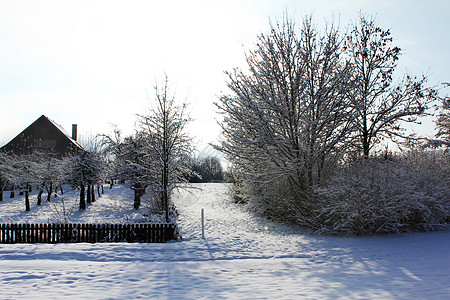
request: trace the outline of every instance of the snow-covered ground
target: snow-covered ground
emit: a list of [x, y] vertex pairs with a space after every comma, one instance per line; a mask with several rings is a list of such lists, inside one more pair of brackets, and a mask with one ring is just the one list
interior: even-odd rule
[[[175, 201], [180, 214], [179, 222], [184, 241], [161, 244], [33, 244], [0, 245], [0, 299], [84, 299], [203, 299], [436, 299], [450, 299], [450, 231], [355, 238], [312, 236], [295, 232], [288, 227], [269, 222], [262, 216], [254, 216], [242, 207], [230, 203], [225, 184], [197, 184], [200, 189], [177, 192]], [[140, 218], [133, 212], [131, 193], [124, 187], [117, 187], [113, 190], [105, 189], [105, 195], [99, 199], [83, 213], [75, 212], [72, 216], [73, 221], [100, 221], [125, 215], [129, 218]], [[0, 205], [0, 214], [4, 219], [6, 214], [14, 215], [12, 202], [20, 203], [20, 210], [24, 209], [23, 199], [11, 200], [5, 196], [5, 200]], [[201, 238], [201, 208], [205, 211], [205, 239]], [[37, 208], [33, 205], [31, 213], [18, 212], [15, 217], [25, 221]], [[102, 212], [100, 207], [107, 207], [109, 212]]]

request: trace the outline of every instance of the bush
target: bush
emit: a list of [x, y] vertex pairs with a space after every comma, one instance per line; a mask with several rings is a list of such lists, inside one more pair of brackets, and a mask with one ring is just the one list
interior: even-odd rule
[[448, 228], [450, 221], [450, 156], [448, 152], [430, 151], [412, 151], [404, 155], [388, 155], [353, 161], [345, 166], [328, 168], [329, 173], [321, 185], [296, 187], [289, 183], [288, 176], [273, 178], [260, 178], [246, 177], [232, 169], [230, 176], [232, 198], [237, 203], [249, 203], [252, 208], [269, 218], [292, 223], [321, 234], [356, 235], [365, 235], [417, 231], [431, 231]]
[[245, 182], [243, 179], [242, 174], [235, 169], [236, 168], [231, 168], [228, 174], [227, 181], [229, 183], [231, 183], [230, 188], [230, 193], [231, 197], [236, 204], [247, 204], [249, 201], [250, 191], [250, 187]]
[[232, 195], [236, 203], [241, 199], [246, 199], [239, 203], [249, 203], [250, 207], [257, 212], [262, 213], [270, 220], [277, 220], [310, 228], [321, 228], [316, 223], [316, 221], [312, 213], [316, 203], [311, 190], [304, 186], [298, 187], [291, 181], [288, 176], [281, 176], [266, 178], [256, 178], [248, 176], [241, 176], [238, 181], [233, 183], [232, 190]]
[[450, 181], [448, 175], [449, 164], [437, 165], [437, 161], [448, 160], [448, 155], [443, 154], [439, 155], [422, 153], [411, 153], [405, 157], [389, 159], [377, 158], [353, 162], [349, 166], [338, 171], [336, 173], [326, 186], [315, 189], [317, 204], [315, 211], [321, 225], [319, 232], [338, 234], [371, 234], [416, 231], [430, 231], [448, 227], [450, 206]]

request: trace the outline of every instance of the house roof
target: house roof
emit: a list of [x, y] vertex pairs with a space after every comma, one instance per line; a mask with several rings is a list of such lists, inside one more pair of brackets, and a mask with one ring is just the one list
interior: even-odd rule
[[[67, 133], [62, 126], [58, 124], [44, 115], [43, 115], [35, 121], [25, 129], [9, 142], [1, 148], [3, 150], [16, 152], [23, 151], [29, 151], [25, 149], [20, 150], [20, 148], [24, 148], [24, 147], [29, 149], [33, 148], [31, 141], [34, 140], [40, 140], [45, 139], [46, 135], [51, 135], [54, 139], [56, 134], [58, 140], [63, 140], [65, 145], [63, 148], [59, 147], [56, 151], [65, 152], [67, 147], [74, 149], [78, 151], [84, 151], [84, 148]], [[39, 131], [39, 127], [46, 127], [40, 130]]]
[[43, 117], [47, 119], [49, 121], [62, 133], [77, 147], [84, 150], [84, 147], [79, 144], [78, 141], [74, 140], [71, 135], [68, 134], [63, 127], [54, 121], [50, 119], [44, 115], [42, 115], [41, 118]]

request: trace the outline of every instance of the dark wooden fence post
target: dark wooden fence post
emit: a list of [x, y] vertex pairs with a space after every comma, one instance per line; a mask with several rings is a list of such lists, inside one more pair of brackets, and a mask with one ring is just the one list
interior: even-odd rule
[[4, 243], [6, 242], [6, 234], [5, 236], [6, 228], [6, 224], [0, 224], [1, 226], [1, 242]]
[[80, 229], [79, 227], [80, 233], [80, 242], [86, 242], [86, 238], [85, 234], [86, 235], [85, 229], [86, 224], [81, 224]]
[[28, 224], [27, 222], [26, 227], [26, 242], [29, 243], [33, 243], [32, 239], [31, 236], [32, 238], [31, 229], [31, 224]]

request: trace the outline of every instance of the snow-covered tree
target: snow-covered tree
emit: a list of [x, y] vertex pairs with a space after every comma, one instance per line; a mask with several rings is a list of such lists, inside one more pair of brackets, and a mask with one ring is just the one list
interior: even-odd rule
[[372, 148], [380, 142], [382, 138], [394, 139], [407, 137], [402, 126], [402, 122], [418, 123], [418, 117], [425, 114], [429, 104], [436, 99], [436, 90], [425, 86], [426, 80], [425, 76], [418, 78], [405, 75], [400, 83], [394, 83], [394, 73], [402, 50], [393, 44], [393, 39], [389, 30], [385, 30], [377, 26], [375, 20], [361, 14], [358, 21], [347, 36], [346, 44], [347, 54], [352, 61], [355, 87], [352, 98], [352, 105], [354, 112], [355, 138], [353, 142], [353, 148], [367, 158]]
[[[259, 35], [255, 49], [247, 54], [248, 71], [235, 70], [228, 73], [228, 86], [233, 94], [221, 97], [217, 105], [224, 118], [222, 128], [225, 141], [218, 147], [236, 167], [246, 173], [246, 177], [252, 181], [253, 189], [257, 190], [267, 198], [282, 202], [291, 198], [299, 210], [307, 211], [307, 201], [310, 186], [320, 181], [323, 169], [328, 159], [343, 146], [351, 125], [351, 108], [348, 102], [349, 91], [352, 82], [350, 65], [343, 58], [342, 40], [336, 27], [329, 26], [322, 35], [315, 27], [310, 17], [306, 17], [300, 29], [286, 16], [282, 23], [272, 25], [269, 33]], [[281, 195], [280, 190], [275, 190], [277, 186], [287, 194]]]
[[150, 154], [145, 151], [146, 135], [141, 132], [138, 132], [133, 136], [126, 137], [120, 145], [121, 151], [120, 157], [118, 157], [121, 161], [119, 170], [121, 177], [126, 178], [131, 188], [134, 192], [134, 203], [133, 205], [135, 209], [139, 209], [141, 202], [141, 198], [145, 193], [146, 188], [153, 182], [152, 177], [153, 177], [154, 163]]
[[80, 188], [80, 209], [86, 209], [86, 201], [85, 194], [86, 186], [91, 186], [97, 183], [101, 180], [100, 175], [101, 174], [102, 162], [100, 158], [94, 153], [85, 151], [78, 156], [73, 157], [68, 163], [68, 166], [66, 167], [67, 175], [67, 181], [75, 188]]
[[3, 201], [3, 191], [12, 184], [9, 181], [9, 175], [12, 171], [11, 166], [11, 161], [10, 156], [9, 156], [3, 152], [0, 151], [0, 201]]
[[103, 134], [99, 135], [101, 142], [107, 161], [108, 166], [106, 172], [109, 179], [111, 189], [115, 179], [126, 180], [134, 193], [134, 208], [139, 209], [141, 202], [141, 198], [145, 193], [146, 188], [152, 183], [152, 171], [154, 168], [154, 163], [150, 154], [146, 152], [145, 147], [147, 143], [148, 135], [142, 131], [138, 131], [133, 135], [122, 138], [120, 130], [114, 125], [112, 134]]
[[[440, 139], [447, 147], [450, 147], [450, 97], [448, 96], [444, 96], [446, 97], [441, 98], [441, 105], [437, 120], [436, 121], [436, 126], [438, 130], [436, 137]], [[445, 86], [450, 86], [450, 84], [448, 83], [444, 83]]]
[[100, 196], [100, 187], [103, 188], [103, 184], [105, 179], [109, 175], [107, 163], [108, 163], [108, 153], [105, 148], [105, 145], [103, 141], [103, 137], [98, 135], [88, 135], [79, 141], [87, 152], [88, 151], [95, 159], [96, 168], [98, 169], [95, 180], [87, 186], [87, 203], [95, 202], [95, 186], [97, 186], [98, 195]]
[[153, 163], [148, 169], [151, 173], [151, 187], [156, 195], [160, 195], [161, 202], [166, 212], [166, 221], [169, 221], [169, 205], [173, 189], [181, 182], [185, 181], [184, 175], [187, 171], [187, 166], [185, 166], [186, 158], [190, 156], [192, 149], [191, 139], [186, 132], [186, 126], [190, 120], [187, 110], [187, 104], [182, 104], [178, 105], [175, 100], [175, 96], [170, 92], [167, 74], [162, 84], [156, 84], [154, 88], [154, 99], [151, 101], [149, 111], [146, 115], [139, 115], [139, 121], [141, 128], [141, 132], [144, 136], [144, 153], [147, 155], [146, 160]]
[[126, 146], [122, 138], [121, 130], [117, 128], [117, 126], [113, 125], [113, 130], [112, 134], [102, 134], [98, 135], [104, 153], [106, 165], [105, 166], [105, 176], [110, 182], [111, 189], [115, 180], [123, 180], [122, 175], [124, 175], [124, 169], [125, 165], [124, 156], [124, 149]]
[[190, 182], [213, 182], [215, 181], [220, 182], [224, 181], [225, 173], [222, 166], [219, 158], [215, 156], [207, 156], [205, 157], [194, 157], [190, 158], [190, 160], [188, 164], [191, 171], [193, 171], [186, 175], [188, 176]]
[[23, 191], [25, 196], [25, 210], [30, 212], [30, 206], [29, 193], [31, 189], [39, 184], [39, 177], [38, 175], [40, 171], [39, 168], [40, 166], [37, 159], [38, 156], [34, 153], [30, 154], [23, 155], [19, 155], [7, 154], [11, 160], [11, 167], [10, 171], [8, 175], [8, 181], [13, 185]]
[[42, 195], [45, 189], [47, 192], [47, 202], [50, 202], [52, 193], [59, 188], [62, 190], [62, 186], [64, 179], [64, 168], [67, 158], [58, 158], [54, 156], [47, 154], [40, 153], [36, 153], [35, 156], [36, 172], [35, 172], [37, 187], [39, 190], [37, 202], [38, 205], [41, 205], [42, 201]]

